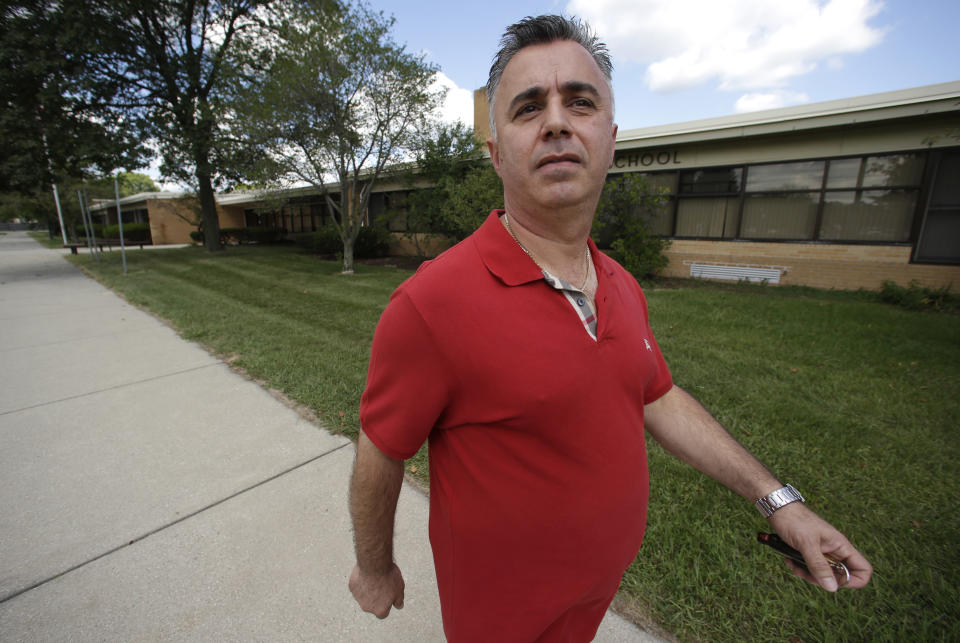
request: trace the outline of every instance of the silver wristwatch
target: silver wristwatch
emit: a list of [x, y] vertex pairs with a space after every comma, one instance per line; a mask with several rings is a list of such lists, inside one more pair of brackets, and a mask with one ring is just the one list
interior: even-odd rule
[[786, 505], [796, 501], [805, 502], [804, 498], [799, 491], [789, 484], [763, 497], [758, 498], [755, 502], [756, 507], [764, 516], [768, 518], [779, 509]]

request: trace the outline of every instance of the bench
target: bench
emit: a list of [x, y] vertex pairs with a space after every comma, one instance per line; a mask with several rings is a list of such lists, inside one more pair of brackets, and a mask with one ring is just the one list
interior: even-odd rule
[[[113, 247], [119, 247], [121, 243], [120, 239], [97, 239], [96, 244], [101, 251], [105, 247], [110, 250]], [[146, 245], [152, 245], [152, 240], [138, 241], [133, 241], [124, 239], [124, 247], [139, 246], [140, 250]]]
[[[95, 244], [101, 252], [105, 247], [109, 250], [115, 247], [119, 247], [121, 243], [120, 239], [97, 239]], [[140, 250], [146, 245], [153, 245], [151, 240], [139, 241], [132, 241], [124, 239], [124, 247], [139, 246]], [[84, 248], [88, 247], [88, 243], [69, 243], [63, 245], [63, 248], [70, 248], [71, 254], [78, 255], [78, 248]]]

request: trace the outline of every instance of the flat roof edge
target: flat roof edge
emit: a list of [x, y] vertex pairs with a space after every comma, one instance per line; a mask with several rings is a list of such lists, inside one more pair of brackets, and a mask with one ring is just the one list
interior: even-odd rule
[[[119, 203], [121, 207], [133, 203], [144, 202], [150, 200], [164, 200], [182, 198], [188, 194], [184, 192], [159, 191], [157, 192], [144, 192], [120, 198]], [[117, 201], [114, 199], [104, 199], [90, 205], [90, 210], [101, 210], [107, 208], [116, 207]]]
[[[952, 82], [894, 91], [768, 110], [627, 130], [618, 133], [617, 144], [626, 144], [651, 139], [737, 130], [766, 126], [789, 122], [795, 125], [789, 129], [796, 129], [796, 122], [847, 115], [852, 115], [875, 110], [892, 110], [955, 100], [959, 103], [956, 108], [960, 115], [960, 81]], [[947, 106], [936, 111], [947, 112], [951, 109]], [[926, 114], [928, 110], [918, 111], [917, 115]]]

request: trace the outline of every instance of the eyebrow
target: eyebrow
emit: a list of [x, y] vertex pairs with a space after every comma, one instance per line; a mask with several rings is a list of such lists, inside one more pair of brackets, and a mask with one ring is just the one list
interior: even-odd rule
[[[600, 97], [600, 93], [596, 86], [588, 82], [573, 80], [565, 83], [561, 86], [561, 92], [565, 94], [573, 94], [586, 93], [598, 98]], [[513, 112], [519, 104], [528, 100], [540, 98], [547, 94], [547, 89], [541, 86], [533, 86], [521, 92], [514, 97], [510, 103], [510, 112]]]

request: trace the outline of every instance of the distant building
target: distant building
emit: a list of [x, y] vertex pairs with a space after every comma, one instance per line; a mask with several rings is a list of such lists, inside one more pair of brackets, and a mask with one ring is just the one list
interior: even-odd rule
[[[145, 192], [121, 198], [119, 202], [124, 223], [149, 223], [153, 245], [186, 244], [193, 243], [189, 233], [198, 230], [199, 220], [199, 203], [197, 199], [182, 192]], [[90, 210], [95, 222], [107, 225], [116, 225], [118, 221], [116, 200], [103, 200], [91, 205]], [[221, 227], [243, 227], [242, 217], [237, 218], [229, 212], [218, 206]]]
[[[649, 222], [655, 232], [671, 239], [667, 276], [759, 281], [842, 289], [878, 289], [885, 280], [935, 287], [951, 285], [960, 289], [960, 81], [821, 103], [619, 132], [611, 177], [628, 172], [640, 173], [670, 196], [666, 211]], [[251, 191], [217, 195], [221, 227], [274, 227], [291, 234], [311, 231], [330, 222], [323, 196], [308, 187], [277, 194]], [[174, 193], [152, 193], [120, 199], [123, 210], [150, 222], [154, 244], [189, 242], [190, 204]], [[368, 214], [370, 222], [384, 220], [400, 244], [406, 233], [403, 213], [409, 188], [389, 176], [374, 187]], [[483, 90], [475, 92], [475, 130], [482, 139], [488, 136], [487, 106]], [[93, 207], [109, 210], [109, 203]]]

